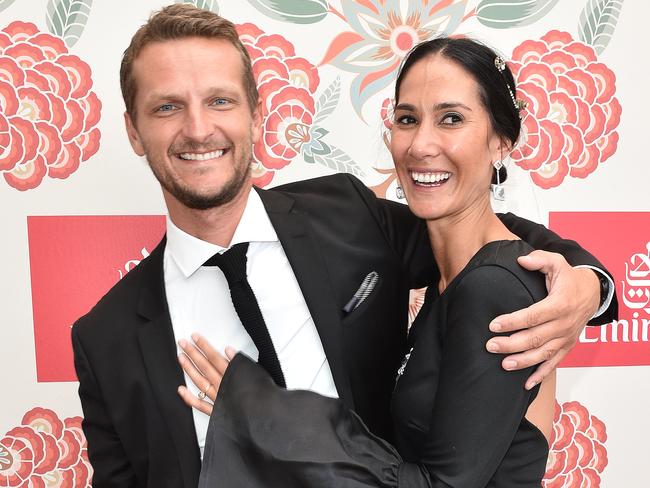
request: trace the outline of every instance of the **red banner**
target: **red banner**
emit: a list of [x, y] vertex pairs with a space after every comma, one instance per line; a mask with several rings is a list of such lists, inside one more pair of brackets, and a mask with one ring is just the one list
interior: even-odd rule
[[549, 216], [549, 228], [566, 238], [574, 239], [591, 252], [613, 273], [619, 302], [619, 316], [617, 320], [599, 327], [587, 327], [583, 332], [577, 345], [560, 366], [565, 367], [600, 366], [627, 366], [650, 365], [650, 212], [552, 212]]
[[73, 363], [70, 336], [70, 326], [82, 315], [89, 311], [102, 296], [123, 276], [149, 254], [161, 239], [165, 228], [165, 216], [32, 216], [27, 218], [28, 228], [37, 377], [38, 382], [76, 381]]

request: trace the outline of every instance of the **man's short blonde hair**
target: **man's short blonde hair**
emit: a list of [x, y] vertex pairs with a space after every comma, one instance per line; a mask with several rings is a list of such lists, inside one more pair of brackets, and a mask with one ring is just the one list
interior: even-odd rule
[[243, 82], [251, 112], [255, 109], [259, 97], [249, 54], [240, 40], [234, 24], [214, 13], [206, 10], [200, 9], [188, 4], [174, 4], [152, 14], [147, 23], [140, 27], [133, 37], [123, 56], [120, 71], [120, 85], [127, 113], [135, 120], [135, 99], [137, 92], [137, 82], [133, 73], [133, 62], [145, 46], [151, 43], [193, 37], [199, 37], [211, 39], [222, 39], [231, 43], [239, 52], [242, 60], [243, 72]]

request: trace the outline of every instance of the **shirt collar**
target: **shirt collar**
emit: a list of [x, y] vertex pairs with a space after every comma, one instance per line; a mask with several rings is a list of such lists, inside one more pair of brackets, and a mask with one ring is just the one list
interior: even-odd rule
[[[215, 254], [223, 252], [228, 249], [199, 239], [183, 231], [172, 222], [171, 218], [167, 215], [167, 237], [166, 252], [170, 255], [186, 278], [190, 277], [205, 261]], [[231, 245], [243, 242], [277, 242], [278, 238], [259, 196], [257, 192], [251, 189], [243, 214], [234, 234]]]

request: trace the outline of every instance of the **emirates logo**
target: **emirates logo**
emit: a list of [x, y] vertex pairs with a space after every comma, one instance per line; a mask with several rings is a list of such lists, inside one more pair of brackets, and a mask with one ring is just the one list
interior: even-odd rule
[[625, 264], [625, 274], [624, 279], [620, 280], [620, 293], [623, 303], [627, 309], [622, 309], [620, 313], [621, 318], [604, 325], [598, 331], [591, 328], [584, 329], [580, 337], [580, 343], [630, 343], [649, 342], [650, 318], [650, 240], [645, 245], [645, 252], [634, 253]]
[[[625, 279], [621, 281], [622, 298], [625, 304], [629, 309], [637, 311], [642, 310], [647, 314], [650, 314], [650, 240], [646, 244], [645, 254], [641, 253], [633, 254], [630, 259], [625, 265], [626, 270]], [[647, 324], [646, 326], [646, 336], [647, 334]]]
[[[549, 216], [549, 225], [551, 229], [566, 238], [575, 240], [595, 255], [612, 274], [619, 305], [617, 317], [608, 317], [611, 322], [595, 327], [587, 327], [582, 331], [577, 345], [561, 363], [560, 367], [621, 366], [650, 366], [650, 233], [650, 212], [552, 212]], [[594, 229], [615, 229], [615, 233], [594, 232]]]
[[141, 259], [133, 259], [129, 260], [124, 264], [122, 268], [118, 269], [117, 272], [119, 276], [119, 279], [121, 279], [130, 271], [134, 268], [140, 263], [142, 259], [144, 259], [150, 255], [150, 252], [144, 247], [140, 250]]

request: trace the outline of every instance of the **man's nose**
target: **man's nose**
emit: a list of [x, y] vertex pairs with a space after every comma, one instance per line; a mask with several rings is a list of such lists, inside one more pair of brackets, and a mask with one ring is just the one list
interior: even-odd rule
[[183, 127], [183, 134], [189, 139], [199, 142], [201, 142], [210, 137], [214, 131], [214, 124], [207, 111], [200, 107], [191, 107], [186, 110], [186, 115]]

